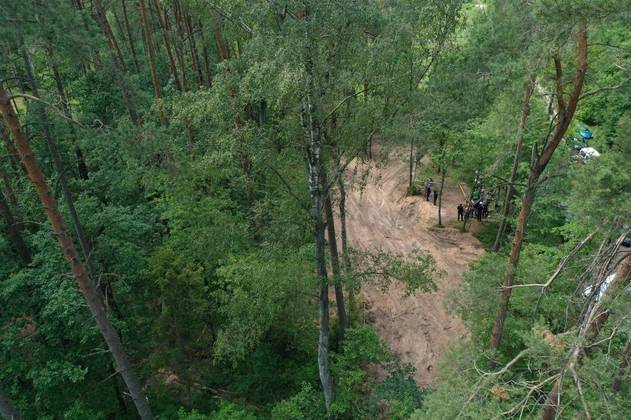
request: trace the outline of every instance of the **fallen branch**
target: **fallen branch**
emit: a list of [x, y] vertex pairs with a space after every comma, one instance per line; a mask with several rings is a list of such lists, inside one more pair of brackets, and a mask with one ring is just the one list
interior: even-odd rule
[[522, 284], [509, 286], [501, 289], [525, 288], [530, 287], [539, 287], [543, 288], [542, 293], [546, 291], [554, 280], [562, 273], [570, 259], [574, 257], [578, 251], [584, 247], [596, 234], [599, 230], [594, 230], [582, 241], [566, 256], [562, 259], [557, 269], [548, 280], [546, 283], [540, 284]]

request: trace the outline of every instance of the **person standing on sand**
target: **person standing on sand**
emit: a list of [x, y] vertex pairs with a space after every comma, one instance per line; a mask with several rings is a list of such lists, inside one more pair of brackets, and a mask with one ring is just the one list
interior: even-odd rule
[[435, 189], [434, 187], [433, 192], [433, 203], [436, 207], [437, 201], [437, 200], [439, 193], [436, 187]]
[[432, 189], [433, 183], [431, 178], [428, 178], [428, 179], [425, 185], [426, 189], [425, 191], [426, 195], [426, 201], [429, 201], [429, 199]]
[[457, 207], [458, 217], [458, 221], [464, 220], [464, 207], [462, 203], [460, 203]]

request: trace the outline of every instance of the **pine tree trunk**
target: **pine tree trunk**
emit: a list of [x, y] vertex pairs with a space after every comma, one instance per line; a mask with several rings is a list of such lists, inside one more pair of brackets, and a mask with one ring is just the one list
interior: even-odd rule
[[536, 77], [532, 76], [529, 80], [526, 86], [526, 92], [522, 108], [522, 113], [518, 129], [512, 170], [509, 180], [503, 206], [502, 215], [493, 247], [494, 252], [498, 252], [500, 248], [502, 239], [507, 223], [507, 219], [510, 209], [510, 204], [514, 191], [513, 183], [515, 182], [517, 172], [521, 155], [521, 151], [524, 139], [524, 135], [530, 111], [530, 101], [535, 85]]
[[330, 194], [326, 187], [326, 178], [324, 172], [321, 177], [321, 181], [323, 192], [323, 202], [326, 219], [326, 225], [328, 237], [329, 250], [331, 261], [331, 265], [336, 298], [337, 311], [340, 328], [340, 343], [344, 338], [346, 329], [348, 325], [345, 306], [343, 286], [340, 283], [341, 279], [340, 260], [338, 251], [334, 217]]
[[509, 259], [509, 265], [506, 272], [503, 285], [504, 287], [501, 292], [500, 303], [496, 317], [492, 334], [491, 343], [491, 348], [498, 349], [500, 345], [503, 331], [503, 327], [506, 317], [510, 298], [512, 290], [510, 287], [515, 283], [516, 272], [525, 235], [527, 222], [535, 197], [535, 185], [539, 175], [531, 174], [528, 185], [527, 190], [524, 195], [511, 251]]
[[31, 262], [31, 253], [23, 238], [21, 223], [16, 223], [8, 203], [7, 202], [1, 190], [0, 192], [0, 215], [4, 220], [6, 227], [7, 235], [17, 254], [21, 262], [25, 266]]
[[20, 165], [17, 152], [13, 143], [10, 139], [8, 133], [7, 133], [3, 123], [0, 120], [0, 137], [4, 143], [7, 150], [10, 163], [14, 171], [17, 171]]
[[100, 296], [80, 259], [72, 240], [69, 235], [55, 199], [48, 187], [46, 179], [24, 134], [4, 87], [0, 83], [0, 111], [15, 140], [17, 150], [47, 215], [64, 257], [70, 265], [74, 276], [104, 339], [116, 363], [117, 369], [123, 377], [140, 416], [144, 420], [152, 419], [153, 417], [147, 400], [117, 333], [108, 319]]
[[139, 73], [139, 66], [137, 57], [134, 45], [132, 34], [130, 27], [128, 15], [126, 5], [126, 0], [121, 0], [121, 4], [123, 13], [123, 18], [127, 40], [129, 45], [130, 53], [131, 51], [132, 60], [136, 73]]
[[[181, 11], [177, 2], [174, 2], [174, 16], [176, 31], [176, 52], [178, 61], [180, 68], [180, 72], [182, 79], [182, 87], [185, 92], [189, 90], [188, 79], [186, 69], [186, 63], [184, 53], [184, 37], [181, 22]], [[165, 9], [165, 21], [168, 22], [168, 16]]]
[[160, 7], [159, 0], [153, 0], [154, 6], [161, 30], [165, 47], [167, 54], [169, 64], [169, 68], [172, 76], [174, 80], [177, 90], [182, 91], [182, 86], [177, 72], [177, 68], [173, 54], [170, 39], [167, 28], [167, 24], [164, 20], [164, 15], [163, 15]]
[[161, 99], [161, 88], [157, 73], [154, 47], [152, 37], [152, 31], [148, 19], [144, 0], [138, 0], [139, 8], [142, 20], [145, 37], [147, 45], [147, 51], [149, 63], [152, 82], [154, 89], [154, 95], [157, 99]]
[[17, 207], [18, 203], [17, 197], [13, 188], [10, 176], [4, 169], [0, 164], [0, 176], [2, 179], [10, 202], [12, 206]]
[[201, 67], [200, 68], [197, 52], [194, 33], [192, 25], [192, 20], [190, 15], [186, 14], [184, 21], [186, 29], [188, 36], [189, 43], [189, 47], [193, 69], [198, 81], [198, 86], [203, 86], [203, 77]]
[[7, 395], [4, 392], [0, 387], [0, 415], [7, 420], [19, 420], [22, 418], [11, 402]]
[[[68, 100], [65, 94], [63, 83], [61, 79], [57, 62], [54, 56], [53, 48], [49, 45], [47, 51], [53, 75], [64, 114], [67, 118], [71, 118], [71, 112]], [[85, 180], [89, 178], [88, 171], [83, 152], [77, 143], [77, 134], [74, 125], [70, 125], [72, 141], [74, 146], [75, 155], [77, 160], [77, 166], [80, 177]]]
[[[490, 346], [493, 350], [498, 350], [500, 345], [512, 289], [510, 287], [514, 284], [517, 267], [526, 231], [528, 218], [531, 211], [540, 177], [553, 155], [569, 126], [576, 110], [583, 86], [588, 65], [587, 58], [587, 32], [584, 24], [580, 24], [577, 33], [577, 66], [573, 89], [566, 105], [563, 90], [561, 61], [555, 56], [556, 81], [557, 79], [558, 122], [552, 134], [548, 139], [540, 155], [536, 157], [536, 148], [533, 148], [533, 153], [531, 161], [530, 172], [523, 198], [512, 247], [500, 297], [500, 302], [493, 329]], [[495, 365], [493, 360], [491, 365]]]
[[[50, 124], [46, 110], [41, 103], [36, 103], [35, 105], [41, 119], [44, 133], [48, 148], [51, 155], [53, 166], [58, 176], [58, 181], [61, 187], [63, 195], [69, 210], [81, 249], [88, 267], [91, 267], [89, 260], [91, 249], [75, 208], [73, 196], [69, 188], [64, 169], [57, 145], [52, 135]], [[39, 97], [38, 83], [35, 78], [31, 60], [25, 45], [20, 45], [20, 50], [31, 89], [34, 96]]]
[[139, 125], [140, 121], [138, 113], [134, 104], [132, 90], [127, 79], [127, 69], [120, 50], [111, 30], [111, 28], [107, 20], [101, 0], [93, 0], [93, 4], [95, 8], [96, 19], [109, 45], [109, 50], [114, 66], [114, 74], [119, 85], [123, 99], [131, 120], [134, 125]]
[[202, 49], [204, 60], [204, 66], [206, 77], [206, 81], [208, 88], [212, 88], [212, 77], [207, 45], [204, 33], [204, 29], [201, 20], [200, 20], [198, 24], [200, 32], [201, 47]]

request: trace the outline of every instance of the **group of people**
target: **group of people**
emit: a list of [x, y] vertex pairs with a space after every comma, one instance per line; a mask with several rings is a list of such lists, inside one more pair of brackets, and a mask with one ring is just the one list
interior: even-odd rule
[[430, 201], [430, 197], [433, 193], [433, 204], [437, 206], [437, 200], [439, 196], [440, 193], [437, 187], [435, 187], [432, 178], [428, 178], [428, 179], [425, 184], [425, 191], [426, 201]]
[[458, 221], [463, 221], [466, 223], [472, 216], [480, 222], [483, 218], [487, 218], [489, 214], [489, 207], [490, 195], [485, 193], [482, 181], [478, 172], [476, 172], [476, 176], [474, 180], [472, 192], [468, 200], [463, 203], [460, 203], [457, 207], [458, 217]]

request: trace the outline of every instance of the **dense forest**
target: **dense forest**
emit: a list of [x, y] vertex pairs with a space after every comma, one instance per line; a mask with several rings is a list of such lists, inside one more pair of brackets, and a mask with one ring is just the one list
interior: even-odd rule
[[0, 416], [9, 419], [485, 419], [498, 418], [631, 419], [631, 4], [619, 0], [0, 0]]

